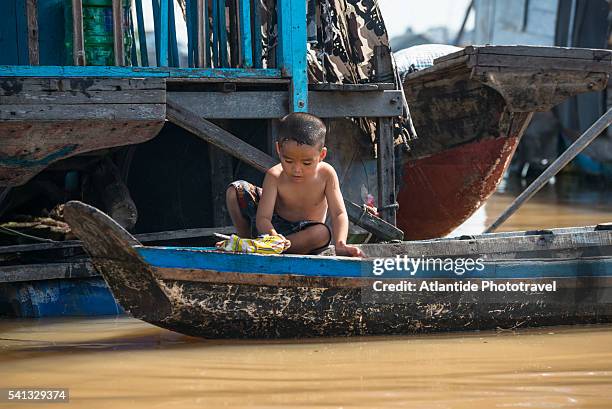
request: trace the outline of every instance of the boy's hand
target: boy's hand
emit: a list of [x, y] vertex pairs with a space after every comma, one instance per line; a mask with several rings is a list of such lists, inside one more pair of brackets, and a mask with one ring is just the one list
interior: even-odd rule
[[290, 248], [291, 244], [291, 241], [287, 239], [282, 235], [278, 233], [275, 234], [275, 235], [282, 238], [284, 242], [285, 251], [286, 251]]
[[343, 243], [337, 243], [335, 247], [335, 249], [336, 255], [340, 256], [359, 257], [366, 257], [362, 250], [354, 246]]

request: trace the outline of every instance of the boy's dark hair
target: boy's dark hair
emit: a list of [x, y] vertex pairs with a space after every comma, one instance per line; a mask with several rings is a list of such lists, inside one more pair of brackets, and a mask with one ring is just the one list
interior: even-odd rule
[[307, 113], [300, 112], [296, 113], [291, 113], [287, 115], [280, 120], [278, 131], [278, 143], [281, 144], [286, 141], [294, 141], [299, 144], [303, 144], [315, 147], [323, 148], [325, 143], [326, 127], [323, 121], [319, 118]]

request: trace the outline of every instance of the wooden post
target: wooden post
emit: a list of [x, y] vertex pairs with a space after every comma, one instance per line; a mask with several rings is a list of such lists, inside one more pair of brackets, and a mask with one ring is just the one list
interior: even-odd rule
[[82, 2], [81, 0], [72, 0], [72, 11], [73, 43], [73, 61], [75, 66], [86, 66], [86, 60], [84, 48], [83, 23]]
[[[395, 186], [395, 162], [393, 132], [393, 120], [390, 118], [378, 118], [376, 129], [377, 151], [377, 171], [378, 193], [378, 205], [380, 216], [383, 220], [395, 225], [397, 208]], [[376, 78], [380, 83], [394, 73], [388, 48], [383, 46], [376, 46], [374, 50], [375, 56]]]
[[218, 10], [218, 15], [217, 24], [219, 47], [219, 67], [225, 68], [228, 67], [227, 42], [227, 36], [226, 13], [226, 0], [217, 0]]
[[277, 66], [283, 70], [283, 74], [291, 78], [290, 108], [289, 112], [308, 112], [308, 85], [306, 56], [307, 52], [306, 45], [307, 40], [306, 27], [306, 3], [302, 0], [278, 0], [277, 4], [278, 26], [278, 38], [280, 51], [277, 58], [281, 58]]
[[253, 66], [252, 50], [251, 25], [250, 2], [249, 0], [238, 0], [239, 4], [240, 46], [241, 64], [242, 68], [252, 68]]
[[210, 174], [211, 178], [211, 191], [213, 202], [213, 226], [226, 226], [232, 222], [227, 211], [225, 200], [225, 193], [228, 186], [233, 180], [233, 165], [231, 156], [225, 152], [209, 143]]
[[169, 39], [169, 20], [168, 16], [169, 6], [169, 0], [161, 0], [160, 5], [160, 16], [159, 20], [160, 28], [160, 35], [159, 58], [159, 65], [162, 67], [168, 67], [169, 65], [168, 51]]
[[202, 68], [206, 67], [207, 55], [209, 48], [208, 38], [207, 34], [208, 20], [207, 16], [208, 10], [204, 0], [197, 0], [197, 42], [196, 40], [197, 48], [197, 67]]
[[[254, 68], [262, 68], [262, 34], [261, 32], [262, 28], [260, 2], [259, 0], [254, 0], [253, 11], [253, 23], [254, 31], [253, 29], [254, 36], [253, 40], [254, 50], [254, 60], [253, 62]], [[268, 64], [268, 68], [272, 68], [271, 61]]]
[[391, 224], [396, 225], [396, 213], [397, 211], [395, 185], [395, 162], [393, 132], [393, 124], [391, 118], [378, 118], [376, 127], [377, 149], [377, 171], [378, 193], [378, 202], [380, 217]]
[[26, 0], [27, 15], [28, 37], [29, 65], [39, 65], [39, 40], [38, 21], [38, 17], [37, 4], [38, 0]]
[[113, 28], [113, 38], [114, 48], [115, 66], [125, 66], [125, 58], [123, 38], [123, 19], [122, 0], [112, 0]]

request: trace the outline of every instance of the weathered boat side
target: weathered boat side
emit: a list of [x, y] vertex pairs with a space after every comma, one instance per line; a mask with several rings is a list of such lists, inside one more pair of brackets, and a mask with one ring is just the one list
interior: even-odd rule
[[554, 47], [500, 46], [470, 46], [460, 51], [437, 59], [432, 67], [408, 75], [404, 80], [403, 88], [419, 138], [411, 143], [411, 150], [404, 155], [402, 163], [402, 179], [398, 195], [399, 206], [398, 225], [405, 233], [405, 239], [414, 240], [445, 236], [468, 218], [495, 191], [534, 112], [548, 110], [572, 96], [605, 88], [612, 68], [611, 51]]
[[165, 79], [155, 78], [55, 78], [0, 77], [0, 186], [20, 186], [50, 165], [63, 159], [96, 150], [145, 142], [156, 136], [164, 125], [166, 88]]
[[[374, 282], [397, 283], [402, 276], [392, 274], [379, 277], [372, 274], [373, 258], [363, 260], [338, 257], [310, 256], [272, 256], [220, 253], [211, 249], [153, 247], [141, 246], [115, 223], [96, 209], [78, 202], [70, 202], [66, 207], [66, 218], [82, 240], [94, 263], [123, 307], [135, 316], [161, 327], [191, 335], [214, 338], [258, 338], [400, 334], [434, 331], [481, 329], [522, 325], [547, 325], [608, 322], [612, 319], [612, 299], [608, 299], [612, 285], [611, 231], [592, 232], [599, 235], [591, 247], [599, 249], [601, 254], [572, 254], [567, 257], [505, 260], [500, 256], [485, 262], [483, 270], [469, 279], [476, 281], [547, 283], [554, 278], [558, 287], [554, 292], [487, 293], [483, 292], [443, 291], [422, 292], [386, 298], [371, 290]], [[417, 286], [426, 281], [453, 283], [466, 278], [441, 269], [421, 270], [411, 279]], [[460, 254], [495, 254], [495, 244], [477, 246], [466, 240], [466, 249], [456, 251]], [[568, 249], [576, 243], [566, 238], [544, 240], [541, 246], [550, 250]], [[442, 249], [451, 242], [439, 241], [437, 250], [427, 254], [445, 254]], [[529, 238], [523, 238], [525, 249], [529, 246]], [[522, 251], [520, 242], [513, 251]], [[493, 240], [515, 240], [501, 237]], [[402, 251], [410, 249], [407, 242]]]

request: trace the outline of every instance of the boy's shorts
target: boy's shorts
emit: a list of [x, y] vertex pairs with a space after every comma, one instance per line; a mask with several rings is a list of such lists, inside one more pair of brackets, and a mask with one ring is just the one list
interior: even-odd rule
[[[252, 238], [259, 235], [256, 225], [256, 215], [258, 205], [263, 189], [243, 180], [239, 180], [229, 184], [236, 189], [239, 207], [242, 215], [249, 220], [251, 233]], [[330, 238], [328, 242], [324, 247], [326, 247], [330, 244], [332, 235], [330, 229], [326, 224], [319, 222], [307, 220], [294, 222], [288, 221], [277, 214], [273, 212], [272, 221], [272, 225], [278, 233], [286, 237], [291, 234], [296, 233], [314, 225], [320, 224], [326, 227], [329, 233]]]

